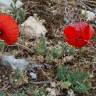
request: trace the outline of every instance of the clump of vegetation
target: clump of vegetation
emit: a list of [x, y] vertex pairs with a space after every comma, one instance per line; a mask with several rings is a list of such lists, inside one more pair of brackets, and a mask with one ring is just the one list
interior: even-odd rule
[[13, 71], [11, 75], [10, 73], [10, 82], [14, 87], [19, 86], [23, 84], [28, 83], [28, 78], [25, 72], [22, 72], [17, 69], [14, 73]]
[[58, 46], [54, 46], [53, 48], [52, 46], [52, 50], [51, 48], [47, 54], [48, 61], [49, 60], [58, 59], [62, 57], [64, 54], [62, 48], [63, 47]]
[[24, 91], [20, 92], [19, 93], [18, 91], [14, 93], [10, 96], [28, 96]]
[[62, 45], [63, 53], [69, 55], [74, 55], [76, 50], [76, 48], [68, 45], [68, 44], [64, 42]]
[[76, 92], [83, 93], [85, 93], [89, 91], [91, 87], [91, 82], [89, 80], [90, 77], [88, 73], [87, 72], [83, 72], [79, 70], [69, 70], [68, 67], [65, 67], [62, 65], [58, 67], [57, 70], [57, 76], [60, 81], [60, 83], [59, 83], [62, 89], [63, 88], [70, 89], [70, 88]]
[[16, 19], [18, 23], [20, 23], [24, 22], [26, 15], [27, 11], [26, 13], [26, 9], [25, 11], [22, 7], [19, 8], [16, 6], [17, 0], [13, 0], [13, 4], [12, 2], [11, 7], [10, 9], [11, 13], [15, 19]]
[[37, 47], [36, 50], [37, 54], [40, 55], [44, 55], [42, 56], [46, 55], [47, 49], [45, 38], [44, 36], [41, 36]]
[[73, 55], [75, 52], [75, 48], [71, 47], [70, 47], [65, 43], [64, 43], [61, 45], [57, 44], [57, 45], [51, 47], [51, 45], [48, 49], [46, 42], [46, 40], [44, 36], [41, 36], [38, 43], [36, 50], [37, 54], [39, 55], [46, 56], [49, 61], [54, 59], [58, 59], [63, 57], [65, 53], [66, 54], [69, 55]]
[[0, 96], [6, 96], [6, 93], [4, 91], [0, 90]]
[[47, 96], [47, 92], [43, 89], [41, 88], [39, 89], [40, 88], [36, 89], [35, 90], [33, 94], [33, 96]]

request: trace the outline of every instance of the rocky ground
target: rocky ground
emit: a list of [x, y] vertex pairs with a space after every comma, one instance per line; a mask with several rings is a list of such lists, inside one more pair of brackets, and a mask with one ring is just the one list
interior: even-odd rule
[[[86, 16], [82, 16], [81, 11], [81, 10], [85, 8], [90, 11], [95, 13], [95, 7], [91, 5], [96, 5], [96, 4], [95, 0], [90, 0], [89, 4], [87, 1], [80, 0], [83, 2], [81, 2], [74, 0], [22, 0], [24, 9], [27, 12], [24, 21], [30, 16], [36, 15], [46, 28], [47, 32], [44, 37], [39, 38], [35, 37], [36, 38], [30, 38], [30, 35], [26, 36], [26, 34], [21, 35], [17, 44], [13, 46], [8, 46], [3, 44], [1, 48], [0, 59], [0, 96], [96, 96], [96, 45], [92, 44], [94, 46], [88, 45], [80, 49], [77, 49], [71, 46], [64, 42], [63, 30], [66, 25], [70, 23], [74, 23], [81, 20], [89, 22], [93, 25], [95, 30], [95, 20], [90, 21], [86, 20]], [[73, 77], [69, 76], [69, 79], [64, 80], [62, 79], [66, 77], [66, 74], [71, 75], [73, 74]], [[80, 72], [83, 72], [83, 75], [78, 75], [76, 78], [76, 74], [78, 74], [76, 70], [80, 70]], [[76, 90], [75, 88], [77, 83], [75, 82], [76, 80], [80, 83], [80, 85]], [[63, 67], [67, 68], [67, 73], [66, 71], [65, 76], [62, 67], [63, 69]], [[94, 37], [91, 42], [96, 41], [95, 37]], [[86, 81], [88, 81], [88, 83], [84, 85], [82, 84]], [[70, 77], [74, 81], [70, 82], [69, 82]], [[19, 25], [23, 23], [22, 19], [19, 23]], [[86, 75], [87, 72], [89, 76], [87, 79], [87, 74]], [[87, 88], [91, 88], [88, 91]], [[82, 81], [81, 76], [84, 80]], [[77, 80], [79, 78], [81, 81]], [[91, 82], [91, 87], [89, 86], [90, 84]]]

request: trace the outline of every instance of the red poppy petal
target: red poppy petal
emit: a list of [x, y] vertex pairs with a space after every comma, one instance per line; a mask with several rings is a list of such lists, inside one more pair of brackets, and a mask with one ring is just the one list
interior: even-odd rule
[[1, 12], [0, 17], [0, 30], [2, 33], [0, 36], [0, 38], [4, 40], [8, 45], [14, 44], [18, 39], [19, 35], [19, 28], [17, 24], [17, 23], [12, 16], [6, 14], [2, 14]]
[[94, 33], [94, 30], [92, 26], [87, 23], [83, 22], [79, 22], [73, 25], [70, 25], [66, 27], [65, 27], [64, 31], [64, 35], [66, 38], [65, 37], [66, 42], [70, 43], [69, 44], [74, 46], [80, 48], [86, 45], [88, 42], [92, 37]]
[[67, 26], [64, 30], [65, 35], [66, 39], [74, 39], [77, 35], [75, 31], [75, 30], [74, 26]]

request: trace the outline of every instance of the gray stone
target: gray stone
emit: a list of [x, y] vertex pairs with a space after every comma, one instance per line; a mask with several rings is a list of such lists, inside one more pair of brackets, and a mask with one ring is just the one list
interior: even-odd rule
[[32, 80], [37, 80], [37, 74], [32, 72], [30, 72], [30, 77], [31, 75]]
[[29, 62], [23, 58], [24, 59], [16, 59], [15, 56], [11, 55], [12, 56], [2, 56], [2, 60], [1, 58], [2, 62], [2, 64], [8, 67], [12, 68], [12, 70], [16, 70], [17, 69], [21, 71], [24, 71], [27, 67], [29, 64]]

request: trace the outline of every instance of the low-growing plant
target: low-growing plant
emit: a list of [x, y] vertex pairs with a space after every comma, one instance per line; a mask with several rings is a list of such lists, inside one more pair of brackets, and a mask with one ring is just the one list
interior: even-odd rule
[[91, 82], [89, 80], [90, 77], [88, 73], [87, 72], [83, 72], [79, 70], [69, 70], [68, 67], [63, 67], [65, 66], [61, 65], [57, 68], [57, 76], [60, 81], [60, 83], [59, 83], [62, 88], [68, 88], [66, 89], [70, 88], [74, 90], [75, 92], [84, 93], [88, 92], [90, 90], [91, 86]]
[[73, 55], [75, 52], [75, 48], [71, 47], [70, 47], [65, 43], [64, 43], [61, 45], [56, 45], [52, 47], [48, 48], [47, 49], [46, 41], [44, 36], [41, 36], [39, 40], [38, 44], [36, 48], [36, 53], [39, 55], [46, 56], [47, 60], [48, 61], [52, 61], [52, 60], [61, 58], [65, 55], [63, 54], [67, 55], [65, 54], [69, 55]]
[[26, 14], [27, 13], [26, 10], [25, 10], [21, 7], [17, 8], [19, 7], [16, 6], [17, 0], [13, 0], [13, 2], [11, 4], [11, 8], [10, 9], [11, 13], [15, 19], [16, 19], [18, 23], [21, 23], [25, 20]]
[[58, 47], [54, 46], [56, 47], [53, 47], [50, 54], [52, 55], [53, 59], [62, 57], [64, 53], [61, 52], [63, 52], [62, 48]]
[[4, 91], [0, 90], [0, 96], [6, 96], [6, 93]]
[[28, 83], [28, 78], [25, 72], [22, 72], [17, 69], [14, 73], [13, 71], [11, 75], [10, 73], [10, 78], [9, 79], [11, 84], [15, 87], [19, 86], [23, 84]]
[[39, 89], [40, 88], [36, 89], [35, 90], [33, 94], [33, 96], [47, 96], [47, 92], [43, 89], [41, 88]]
[[47, 51], [47, 55], [46, 56], [48, 61], [52, 61], [52, 60], [61, 58], [64, 54], [63, 49], [62, 51], [62, 47], [54, 46], [53, 48]]
[[10, 96], [28, 96], [23, 90], [22, 92], [17, 91], [17, 92], [14, 93]]
[[74, 47], [70, 46], [66, 43], [64, 43], [63, 42], [62, 47], [64, 54], [73, 55], [74, 54], [76, 49]]
[[41, 36], [37, 47], [36, 50], [37, 54], [45, 56], [43, 55], [46, 55], [47, 49], [45, 38], [44, 36]]

